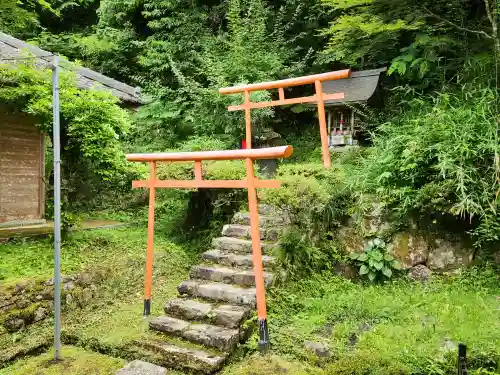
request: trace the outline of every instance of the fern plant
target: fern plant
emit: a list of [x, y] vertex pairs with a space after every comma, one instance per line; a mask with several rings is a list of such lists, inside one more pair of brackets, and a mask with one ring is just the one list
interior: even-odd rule
[[373, 282], [377, 279], [391, 278], [393, 275], [393, 270], [400, 270], [401, 267], [398, 261], [391, 255], [387, 251], [387, 247], [384, 241], [380, 238], [376, 238], [369, 241], [362, 253], [353, 253], [349, 256], [359, 268], [359, 273], [361, 276], [368, 277], [369, 280]]

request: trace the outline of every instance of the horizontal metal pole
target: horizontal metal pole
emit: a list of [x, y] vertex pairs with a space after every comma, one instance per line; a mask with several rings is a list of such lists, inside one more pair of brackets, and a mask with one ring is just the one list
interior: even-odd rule
[[[189, 188], [193, 189], [198, 188], [248, 188], [248, 182], [245, 180], [155, 180], [151, 186], [155, 188]], [[261, 188], [279, 188], [282, 183], [278, 180], [261, 180], [255, 179], [254, 187]], [[132, 188], [151, 188], [150, 181], [144, 180], [142, 181], [132, 181]]]
[[[296, 104], [310, 103], [314, 103], [318, 100], [316, 96], [309, 96], [307, 97], [303, 97], [278, 100], [267, 102], [251, 103], [249, 108], [263, 108], [276, 106]], [[332, 94], [323, 95], [323, 100], [337, 100], [344, 99], [344, 93], [336, 93]], [[245, 105], [236, 105], [234, 106], [229, 106], [227, 110], [231, 111], [245, 110]]]
[[335, 80], [349, 78], [351, 73], [350, 68], [345, 70], [342, 70], [319, 74], [306, 76], [274, 81], [251, 84], [218, 89], [220, 94], [232, 94], [241, 93], [245, 91], [253, 91], [274, 89], [279, 88], [284, 88], [312, 84], [316, 81], [322, 81]]
[[255, 149], [228, 150], [222, 151], [209, 151], [191, 152], [169, 153], [130, 154], [126, 155], [127, 160], [133, 162], [166, 161], [192, 161], [215, 160], [237, 160], [250, 159], [254, 160], [269, 159], [286, 158], [292, 155], [293, 151], [293, 146], [282, 146], [280, 147], [275, 147]]

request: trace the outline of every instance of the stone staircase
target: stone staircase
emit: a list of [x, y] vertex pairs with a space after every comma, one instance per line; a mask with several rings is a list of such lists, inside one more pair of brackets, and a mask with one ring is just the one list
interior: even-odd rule
[[[250, 239], [250, 221], [249, 214], [240, 212], [234, 215], [232, 223], [224, 226], [221, 237], [212, 240], [212, 249], [202, 254], [202, 263], [192, 267], [189, 280], [185, 281], [178, 286], [179, 297], [168, 301], [164, 308], [166, 314], [153, 319], [148, 323], [151, 329], [159, 332], [161, 338], [167, 338], [171, 341], [160, 340], [141, 344], [144, 349], [156, 353], [160, 365], [201, 373], [213, 373], [219, 369], [238, 345], [246, 340], [251, 333], [252, 326], [244, 323], [252, 316], [256, 303], [256, 296], [252, 257], [252, 243]], [[259, 205], [260, 217], [261, 239], [266, 286], [270, 286], [273, 281], [275, 261], [274, 257], [270, 255], [276, 246], [278, 235], [284, 223], [283, 218], [273, 213], [269, 206]]]

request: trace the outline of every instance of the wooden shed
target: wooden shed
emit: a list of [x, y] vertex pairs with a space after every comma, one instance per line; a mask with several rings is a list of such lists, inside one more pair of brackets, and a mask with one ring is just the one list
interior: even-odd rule
[[[45, 148], [44, 142], [45, 137], [35, 125], [35, 119], [27, 115], [11, 114], [0, 106], [0, 227], [40, 224], [44, 222], [45, 192], [44, 165]], [[108, 90], [121, 100], [122, 105], [128, 107], [137, 107], [140, 103], [139, 93], [137, 89], [91, 70], [74, 65], [62, 59], [61, 66], [65, 69], [71, 70], [76, 74], [78, 88], [85, 89]], [[51, 63], [52, 59], [49, 52], [28, 44], [9, 35], [0, 32], [0, 64], [16, 65], [16, 58], [22, 58], [28, 55], [36, 57], [36, 66], [45, 67]]]

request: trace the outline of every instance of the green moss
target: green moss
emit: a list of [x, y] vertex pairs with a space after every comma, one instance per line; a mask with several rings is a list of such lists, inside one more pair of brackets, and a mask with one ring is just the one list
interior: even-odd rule
[[[82, 254], [75, 256], [84, 263], [78, 267], [82, 269], [90, 269], [96, 267], [103, 267], [111, 270], [106, 279], [102, 281], [93, 293], [93, 298], [86, 304], [78, 298], [74, 298], [74, 302], [81, 301], [76, 305], [67, 306], [64, 310], [62, 326], [65, 337], [77, 338], [78, 344], [87, 347], [108, 350], [120, 355], [119, 349], [134, 341], [149, 337], [150, 333], [147, 323], [142, 316], [146, 237], [146, 228], [127, 228], [102, 231], [97, 231], [78, 234], [71, 242], [70, 252], [78, 249]], [[158, 235], [155, 242], [156, 257], [155, 255], [152, 313], [152, 317], [162, 314], [164, 304], [177, 293], [176, 287], [188, 276], [188, 270], [194, 259], [186, 248], [175, 244]], [[52, 324], [50, 320], [27, 327], [24, 331], [0, 335], [0, 364], [20, 354], [28, 352], [42, 343], [36, 337], [43, 337], [50, 343], [52, 332]], [[71, 261], [69, 266], [63, 261], [62, 266], [67, 270], [77, 266]], [[79, 298], [82, 293], [77, 286], [74, 290]], [[22, 245], [15, 253], [23, 251]]]
[[250, 357], [240, 362], [231, 364], [225, 368], [221, 375], [275, 375], [279, 374], [296, 375], [327, 375], [322, 369], [292, 360], [288, 358], [274, 355], [265, 357], [257, 356]]
[[120, 368], [124, 366], [125, 362], [124, 360], [86, 351], [80, 348], [72, 347], [64, 347], [62, 351], [62, 360], [59, 362], [53, 362], [53, 353], [47, 353], [40, 356], [19, 361], [13, 366], [0, 370], [0, 375], [58, 375], [62, 374], [69, 375], [113, 375]]
[[18, 318], [19, 319], [27, 320], [28, 321], [33, 319], [35, 313], [38, 308], [44, 305], [43, 303], [39, 302], [35, 303], [31, 303], [28, 307], [21, 309], [15, 309], [11, 310], [6, 314], [0, 318], [0, 323], [2, 323], [9, 320]]

